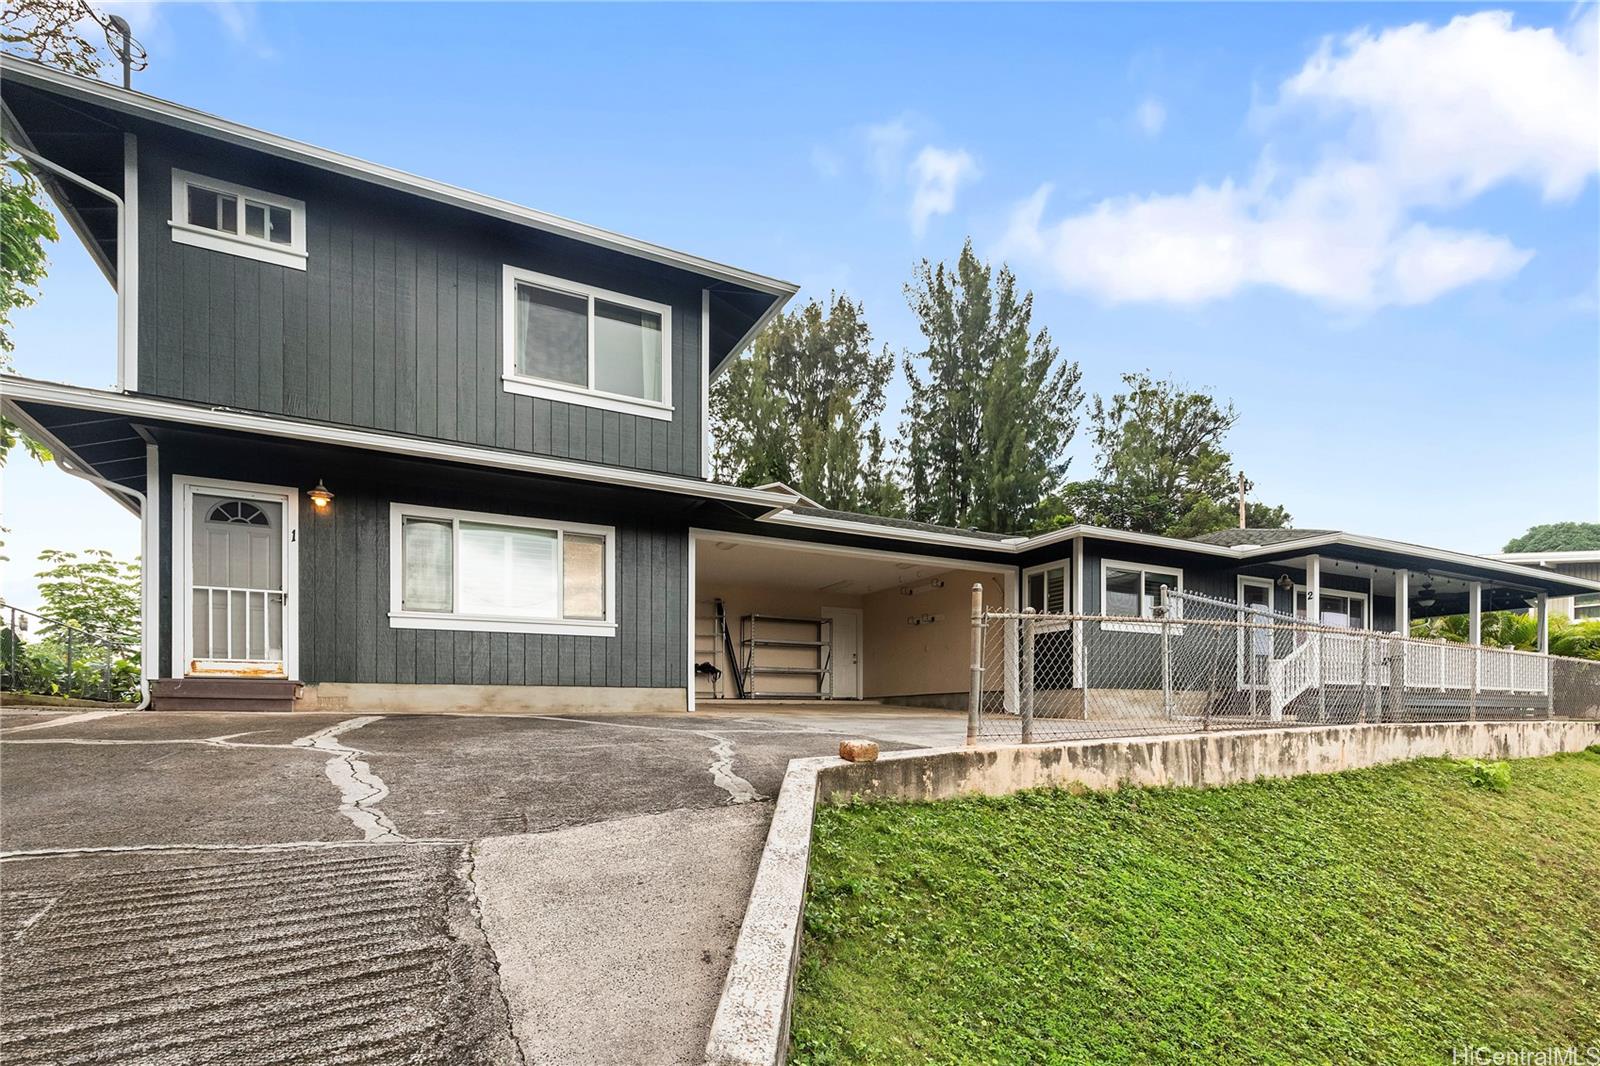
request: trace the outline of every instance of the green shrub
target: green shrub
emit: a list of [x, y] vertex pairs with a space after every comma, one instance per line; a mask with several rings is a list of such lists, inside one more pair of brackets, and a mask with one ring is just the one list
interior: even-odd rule
[[1509, 790], [1511, 782], [1511, 771], [1509, 763], [1505, 761], [1486, 762], [1482, 760], [1472, 759], [1459, 761], [1456, 765], [1465, 773], [1470, 786], [1486, 788], [1498, 792], [1505, 792]]

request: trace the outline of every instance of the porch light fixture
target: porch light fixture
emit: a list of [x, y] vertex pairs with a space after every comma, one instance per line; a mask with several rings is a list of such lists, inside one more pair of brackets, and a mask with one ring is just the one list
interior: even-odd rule
[[1275, 583], [1280, 590], [1285, 591], [1293, 590], [1294, 582], [1291, 576], [1286, 573], [1282, 573], [1277, 578]]
[[1417, 604], [1421, 607], [1425, 608], [1432, 607], [1436, 602], [1436, 595], [1430, 581], [1423, 586], [1419, 591], [1417, 599]]
[[315, 509], [320, 512], [327, 510], [335, 494], [326, 488], [320, 477], [317, 485], [307, 493]]

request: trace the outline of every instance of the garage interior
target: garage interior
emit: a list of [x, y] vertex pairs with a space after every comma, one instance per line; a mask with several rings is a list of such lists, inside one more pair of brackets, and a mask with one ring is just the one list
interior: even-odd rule
[[971, 587], [981, 583], [986, 606], [998, 609], [1015, 600], [1014, 571], [978, 568], [922, 556], [709, 533], [694, 536], [695, 608], [693, 654], [696, 706], [727, 706], [746, 702], [802, 704], [824, 701], [866, 701], [933, 709], [964, 708], [969, 682]]

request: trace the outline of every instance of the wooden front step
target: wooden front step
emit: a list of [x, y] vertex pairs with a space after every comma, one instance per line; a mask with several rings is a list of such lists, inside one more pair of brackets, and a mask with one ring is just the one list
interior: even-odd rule
[[153, 680], [151, 709], [159, 711], [246, 711], [285, 712], [292, 711], [295, 698], [302, 685], [298, 681], [282, 679], [204, 677], [200, 678], [161, 679]]

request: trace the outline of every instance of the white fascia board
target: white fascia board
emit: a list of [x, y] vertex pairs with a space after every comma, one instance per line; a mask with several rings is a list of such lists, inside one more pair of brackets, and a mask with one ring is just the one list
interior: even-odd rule
[[1029, 551], [1082, 537], [1158, 548], [1195, 554], [1210, 555], [1237, 559], [1241, 554], [1233, 548], [1182, 539], [1081, 524], [1076, 524], [1027, 539], [1019, 546], [1019, 550]]
[[1532, 552], [1505, 552], [1488, 554], [1486, 558], [1525, 565], [1532, 564], [1542, 564], [1549, 565], [1565, 563], [1579, 563], [1600, 562], [1600, 550], [1570, 550], [1566, 551]]
[[1563, 574], [1535, 566], [1520, 565], [1499, 560], [1493, 557], [1480, 556], [1385, 539], [1345, 533], [1334, 533], [1307, 539], [1254, 547], [1241, 554], [1241, 558], [1300, 551], [1327, 546], [1347, 546], [1421, 557], [1445, 566], [1465, 566], [1489, 570], [1541, 583], [1560, 582], [1600, 591], [1600, 582]]
[[955, 547], [1005, 554], [1016, 552], [1027, 540], [1018, 538], [999, 541], [953, 533], [914, 529], [812, 515], [806, 515], [785, 508], [762, 517], [759, 521], [816, 530]]
[[121, 112], [202, 134], [326, 170], [598, 246], [653, 261], [779, 297], [779, 304], [798, 291], [798, 285], [685, 253], [354, 157], [272, 134], [178, 104], [122, 88], [103, 81], [70, 75], [36, 63], [6, 56], [5, 77], [61, 93]]
[[509, 470], [586, 482], [657, 491], [774, 509], [790, 501], [773, 493], [686, 478], [370, 430], [249, 413], [226, 407], [201, 407], [140, 396], [36, 381], [0, 374], [5, 410], [21, 414], [16, 401], [29, 401], [100, 412], [380, 452], [393, 455]]

